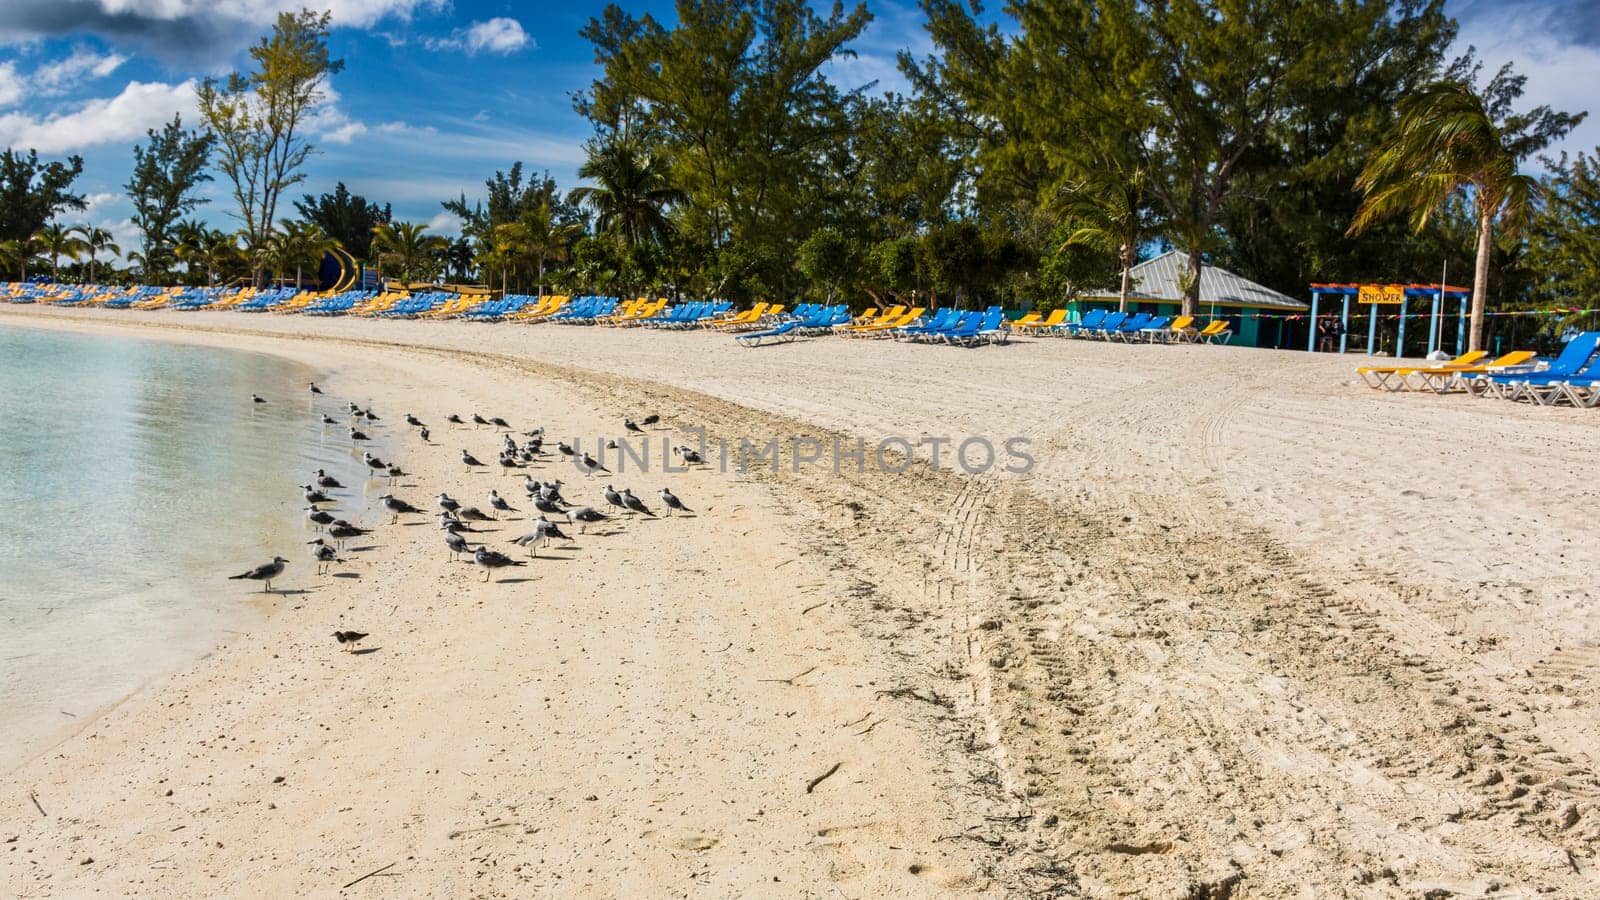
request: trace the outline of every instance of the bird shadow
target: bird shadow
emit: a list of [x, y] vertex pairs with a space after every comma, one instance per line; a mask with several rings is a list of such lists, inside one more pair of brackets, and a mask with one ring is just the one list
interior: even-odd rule
[[604, 531], [594, 531], [585, 533], [586, 536], [601, 537], [608, 537], [626, 533], [624, 529], [619, 528], [615, 528]]
[[362, 648], [351, 651], [351, 655], [365, 655], [375, 653], [382, 649], [381, 647], [372, 647], [368, 648]]
[[305, 595], [313, 593], [311, 589], [274, 589], [268, 593], [275, 595], [284, 596], [301, 595]]
[[493, 583], [506, 584], [520, 584], [534, 581], [534, 578], [522, 577], [517, 578], [512, 578], [498, 579]]
[[342, 572], [338, 573], [333, 573], [331, 577], [343, 579], [357, 579], [361, 578], [361, 574], [354, 572]]
[[369, 552], [374, 550], [381, 549], [381, 545], [363, 545], [365, 546], [347, 548], [345, 552], [358, 553]]
[[546, 560], [559, 561], [571, 561], [577, 557], [570, 556], [554, 555], [546, 553], [532, 558], [542, 561]]

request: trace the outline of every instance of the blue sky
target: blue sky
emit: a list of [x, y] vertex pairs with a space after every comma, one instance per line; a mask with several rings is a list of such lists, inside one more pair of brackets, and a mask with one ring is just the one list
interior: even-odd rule
[[[440, 210], [439, 201], [465, 192], [474, 198], [488, 175], [518, 159], [534, 170], [549, 169], [563, 186], [573, 185], [588, 127], [571, 109], [570, 95], [595, 77], [591, 52], [576, 32], [604, 3], [529, 4], [489, 0], [323, 0], [336, 16], [331, 49], [347, 62], [313, 124], [320, 152], [309, 166], [303, 192], [320, 193], [341, 179], [355, 192], [393, 205], [398, 216], [454, 232], [459, 224]], [[193, 81], [242, 65], [244, 50], [281, 9], [297, 9], [309, 0], [0, 0], [0, 146], [36, 147], [49, 158], [79, 153], [87, 164], [78, 186], [92, 202], [88, 214], [72, 216], [113, 230], [127, 250], [136, 245], [122, 188], [131, 167], [131, 146], [179, 112], [194, 123]], [[1575, 111], [1589, 108], [1593, 85], [1600, 83], [1600, 0], [1531, 0], [1509, 3], [1451, 0], [1449, 10], [1462, 21], [1461, 47], [1474, 43], [1491, 67], [1510, 59], [1530, 78], [1527, 101]], [[830, 75], [850, 88], [874, 80], [885, 88], [904, 89], [893, 60], [899, 48], [926, 54], [929, 43], [913, 0], [868, 0], [875, 21], [854, 46], [858, 57], [834, 62]], [[223, 185], [212, 183], [201, 216], [224, 228], [231, 224]], [[1592, 117], [1563, 147], [1575, 151], [1600, 145], [1600, 116]], [[671, 0], [629, 1], [623, 8], [670, 18]]]

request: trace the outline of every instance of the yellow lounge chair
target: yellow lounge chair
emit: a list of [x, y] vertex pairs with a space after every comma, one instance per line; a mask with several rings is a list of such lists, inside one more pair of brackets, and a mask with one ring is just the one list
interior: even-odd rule
[[[1390, 380], [1398, 377], [1403, 383], [1403, 376], [1417, 370], [1430, 367], [1410, 365], [1360, 366], [1355, 372], [1373, 389], [1385, 388]], [[1465, 353], [1437, 367], [1442, 369], [1451, 368], [1461, 368], [1473, 366], [1488, 355], [1486, 351], [1478, 350]], [[1396, 391], [1401, 388], [1389, 388]]]
[[725, 325], [737, 325], [755, 321], [766, 311], [768, 304], [764, 302], [758, 302], [749, 309], [741, 312], [735, 312], [702, 324], [706, 329], [717, 329]]
[[871, 328], [896, 320], [904, 314], [906, 307], [902, 305], [896, 305], [875, 318], [869, 319], [865, 316], [861, 317], [866, 321], [860, 321], [845, 325], [838, 326], [834, 329], [837, 333], [844, 334]]
[[844, 336], [865, 337], [878, 337], [890, 334], [896, 329], [915, 324], [926, 313], [926, 308], [920, 307], [915, 307], [888, 321], [879, 323], [877, 322], [845, 332]]
[[1197, 343], [1203, 341], [1210, 343], [1219, 338], [1225, 342], [1233, 333], [1225, 320], [1219, 319], [1210, 322], [1203, 328], [1198, 331], [1191, 332], [1186, 338], [1190, 343]]
[[1059, 308], [1051, 311], [1046, 318], [1040, 319], [1037, 313], [1031, 313], [1022, 319], [1010, 324], [1010, 328], [1014, 330], [1025, 330], [1032, 333], [1053, 331], [1065, 322], [1068, 312], [1065, 308]]
[[782, 315], [786, 308], [784, 304], [771, 304], [759, 315], [744, 321], [733, 323], [726, 323], [718, 327], [719, 332], [730, 333], [762, 328], [771, 323], [771, 320]]
[[[1466, 386], [1458, 379], [1463, 375], [1491, 374], [1503, 370], [1527, 365], [1538, 357], [1534, 351], [1512, 351], [1489, 362], [1476, 365], [1453, 367], [1416, 367], [1399, 375], [1405, 390], [1417, 390], [1426, 388], [1440, 394], [1448, 393], [1458, 386]], [[1403, 388], [1390, 388], [1397, 391]]]

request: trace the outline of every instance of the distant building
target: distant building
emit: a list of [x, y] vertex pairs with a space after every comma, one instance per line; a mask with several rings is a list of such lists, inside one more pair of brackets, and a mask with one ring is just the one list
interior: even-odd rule
[[[1231, 344], [1262, 347], [1294, 346], [1293, 336], [1306, 334], [1304, 321], [1288, 322], [1281, 316], [1306, 313], [1310, 305], [1219, 268], [1208, 265], [1202, 268], [1196, 314], [1198, 325], [1219, 318], [1228, 319], [1234, 334]], [[1180, 277], [1188, 270], [1189, 256], [1175, 249], [1132, 267], [1127, 311], [1177, 316], [1181, 309], [1183, 293], [1179, 286]], [[1117, 287], [1108, 290], [1094, 290], [1078, 296], [1068, 307], [1079, 319], [1087, 311], [1095, 309], [1116, 310], [1119, 298]], [[1267, 313], [1272, 317], [1262, 318], [1256, 313]]]

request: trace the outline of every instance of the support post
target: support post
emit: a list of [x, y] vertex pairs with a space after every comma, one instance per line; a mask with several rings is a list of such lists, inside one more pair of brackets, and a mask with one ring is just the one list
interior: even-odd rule
[[1433, 299], [1431, 311], [1427, 354], [1431, 355], [1438, 347], [1440, 324], [1440, 317], [1442, 310], [1443, 295], [1441, 286], [1440, 290], [1436, 293]]
[[1464, 296], [1461, 301], [1460, 306], [1460, 315], [1458, 327], [1458, 335], [1456, 351], [1458, 356], [1466, 352], [1468, 313], [1468, 299]]
[[1399, 308], [1398, 331], [1397, 342], [1394, 356], [1396, 359], [1403, 357], [1405, 339], [1406, 323], [1406, 308], [1408, 296], [1406, 292], [1402, 291]]
[[1308, 352], [1316, 352], [1316, 348], [1318, 317], [1318, 308], [1321, 293], [1318, 291], [1313, 291], [1312, 301], [1310, 311], [1310, 326], [1308, 330], [1308, 343], [1307, 348]]
[[1339, 345], [1339, 353], [1344, 354], [1347, 350], [1349, 335], [1349, 326], [1351, 298], [1349, 294], [1345, 294], [1343, 300], [1341, 318], [1341, 333]]
[[1374, 303], [1370, 305], [1370, 315], [1367, 351], [1368, 356], [1374, 355], [1376, 350], [1378, 312], [1378, 304]]

